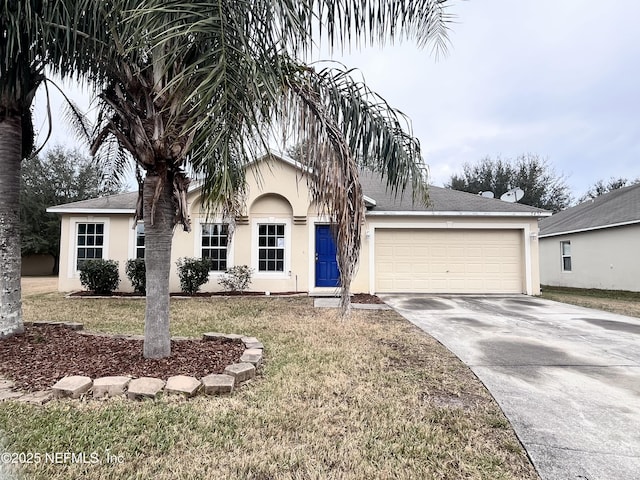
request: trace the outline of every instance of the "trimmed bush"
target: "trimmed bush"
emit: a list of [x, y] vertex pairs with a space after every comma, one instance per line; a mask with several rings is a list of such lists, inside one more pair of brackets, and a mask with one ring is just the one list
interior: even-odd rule
[[113, 260], [85, 260], [80, 267], [80, 282], [86, 289], [92, 291], [96, 294], [101, 295], [111, 295], [117, 288], [119, 284], [118, 262]]
[[176, 262], [182, 292], [192, 295], [198, 292], [201, 286], [208, 282], [209, 276], [210, 262], [205, 259], [183, 257]]
[[247, 289], [251, 282], [251, 277], [253, 273], [253, 269], [252, 269], [246, 265], [238, 265], [240, 266], [235, 266], [229, 269], [219, 278], [218, 283], [227, 291], [238, 292], [242, 292]]
[[141, 258], [127, 260], [125, 268], [126, 274], [132, 285], [133, 285], [134, 291], [144, 295], [146, 292], [146, 273], [145, 260]]

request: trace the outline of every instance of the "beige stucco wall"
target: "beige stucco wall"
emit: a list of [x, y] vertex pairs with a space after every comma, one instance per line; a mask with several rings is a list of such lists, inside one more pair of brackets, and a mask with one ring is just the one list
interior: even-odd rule
[[[315, 288], [315, 224], [328, 224], [328, 219], [311, 204], [306, 181], [299, 170], [285, 162], [274, 161], [267, 164], [259, 161], [247, 175], [248, 185], [245, 216], [236, 225], [228, 253], [228, 267], [235, 265], [249, 265], [255, 269], [250, 290], [275, 292], [294, 291], [321, 293], [335, 292], [334, 288]], [[532, 294], [539, 294], [538, 246], [536, 237], [538, 229], [536, 218], [450, 217], [387, 216], [369, 216], [363, 228], [360, 261], [352, 285], [353, 293], [374, 292], [374, 238], [376, 229], [391, 228], [425, 228], [438, 229], [475, 228], [518, 229], [522, 231], [523, 252], [529, 252], [530, 262], [522, 258], [528, 276], [522, 280]], [[62, 292], [82, 289], [75, 267], [75, 223], [100, 220], [106, 222], [105, 258], [119, 260], [122, 291], [133, 290], [124, 272], [125, 261], [134, 256], [135, 234], [132, 215], [97, 215], [93, 217], [63, 215], [62, 222], [61, 252], [59, 288]], [[179, 229], [175, 231], [172, 252], [170, 290], [176, 292], [180, 290], [175, 262], [181, 257], [200, 257], [201, 223], [222, 222], [221, 218], [201, 210], [198, 192], [194, 191], [189, 196], [192, 218], [192, 231], [188, 233]], [[258, 223], [282, 223], [286, 225], [285, 271], [277, 273], [257, 273], [257, 233]], [[217, 282], [220, 276], [212, 272], [209, 282], [203, 287], [204, 292], [222, 290]]]
[[[640, 238], [640, 225], [625, 226], [544, 238], [540, 238], [540, 259], [541, 281], [543, 285], [620, 290], [640, 291], [640, 256], [639, 252]], [[563, 272], [561, 266], [560, 241], [571, 241], [572, 272]]]
[[126, 291], [132, 289], [125, 272], [125, 264], [127, 259], [133, 257], [133, 244], [134, 232], [131, 228], [133, 224], [132, 216], [119, 214], [89, 216], [85, 215], [70, 215], [66, 214], [62, 216], [61, 229], [60, 267], [58, 285], [60, 291], [68, 292], [82, 289], [78, 273], [75, 269], [75, 240], [77, 223], [90, 222], [105, 222], [105, 229], [103, 258], [117, 260], [119, 264], [120, 282], [120, 290]]

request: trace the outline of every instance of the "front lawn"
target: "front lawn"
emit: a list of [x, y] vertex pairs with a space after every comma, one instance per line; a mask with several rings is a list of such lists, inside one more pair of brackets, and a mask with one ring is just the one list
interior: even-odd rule
[[[52, 401], [40, 407], [10, 402], [0, 403], [0, 442], [8, 452], [80, 452], [99, 462], [75, 463], [70, 461], [26, 465], [27, 478], [152, 478], [156, 480], [180, 478], [286, 479], [366, 479], [389, 478], [412, 479], [528, 479], [538, 478], [502, 412], [475, 376], [452, 354], [392, 311], [357, 311], [345, 322], [333, 310], [313, 308], [309, 297], [287, 298], [223, 298], [172, 300], [172, 335], [199, 336], [208, 330], [257, 336], [265, 345], [266, 361], [257, 378], [242, 387], [230, 397], [197, 397], [188, 401], [166, 396], [157, 401], [133, 402], [122, 399], [78, 401]], [[88, 331], [142, 334], [143, 300], [64, 299], [59, 293], [27, 293], [24, 299], [25, 320], [82, 321]]]
[[542, 298], [548, 299], [570, 304], [607, 311], [618, 314], [636, 317], [640, 318], [640, 292], [594, 289], [585, 289], [562, 287], [542, 286]]

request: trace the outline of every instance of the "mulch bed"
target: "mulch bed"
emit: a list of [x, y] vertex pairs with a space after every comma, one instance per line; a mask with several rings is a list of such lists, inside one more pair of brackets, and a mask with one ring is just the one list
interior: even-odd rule
[[[174, 292], [170, 293], [170, 296], [190, 297], [205, 298], [221, 296], [265, 296], [265, 292], [253, 291], [246, 291], [242, 292], [198, 292], [194, 294], [189, 294], [182, 292]], [[92, 291], [76, 291], [68, 295], [72, 297], [88, 297], [101, 296], [124, 297], [137, 297], [142, 298], [145, 296], [136, 292], [114, 292], [110, 295], [97, 295]], [[295, 292], [276, 292], [270, 294], [273, 296], [293, 296], [306, 294], [306, 292]]]
[[[182, 292], [171, 293], [170, 296], [188, 296], [201, 298], [205, 298], [219, 296], [264, 296], [265, 292], [249, 291], [243, 292], [201, 292], [191, 295], [186, 294]], [[384, 302], [374, 295], [361, 293], [351, 295], [351, 303], [364, 304], [383, 304]], [[135, 292], [115, 292], [110, 296], [117, 297], [144, 297], [140, 294]], [[80, 291], [70, 294], [70, 296], [77, 297], [90, 297], [97, 296], [91, 291]], [[286, 296], [303, 295], [307, 292], [295, 292], [274, 292], [270, 294], [273, 296]]]
[[244, 346], [240, 340], [228, 341], [171, 340], [171, 357], [156, 360], [146, 359], [142, 356], [142, 340], [99, 335], [82, 334], [62, 326], [44, 325], [25, 326], [24, 334], [0, 340], [0, 375], [14, 381], [16, 390], [33, 391], [51, 388], [58, 380], [68, 375], [84, 375], [93, 379], [105, 376], [118, 375], [137, 377], [147, 376], [165, 379], [174, 375], [185, 375], [201, 378], [209, 374], [222, 373], [227, 366], [238, 362], [244, 351]]
[[360, 293], [352, 295], [351, 299], [351, 303], [364, 304], [384, 304], [384, 302], [375, 295]]

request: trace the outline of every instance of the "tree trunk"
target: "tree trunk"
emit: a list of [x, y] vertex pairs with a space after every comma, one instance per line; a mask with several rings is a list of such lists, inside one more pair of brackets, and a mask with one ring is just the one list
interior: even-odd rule
[[0, 338], [22, 333], [24, 329], [22, 317], [21, 289], [20, 205], [20, 173], [22, 154], [22, 126], [20, 117], [12, 116], [7, 116], [0, 120]]
[[[162, 358], [170, 356], [169, 299], [169, 278], [171, 263], [171, 251], [173, 231], [175, 222], [175, 207], [173, 201], [172, 185], [166, 177], [152, 176], [147, 175], [144, 181], [143, 192], [143, 206], [145, 230], [146, 301], [144, 340], [143, 353], [145, 358]], [[152, 221], [153, 203], [159, 181], [163, 183], [155, 207], [155, 214]]]

